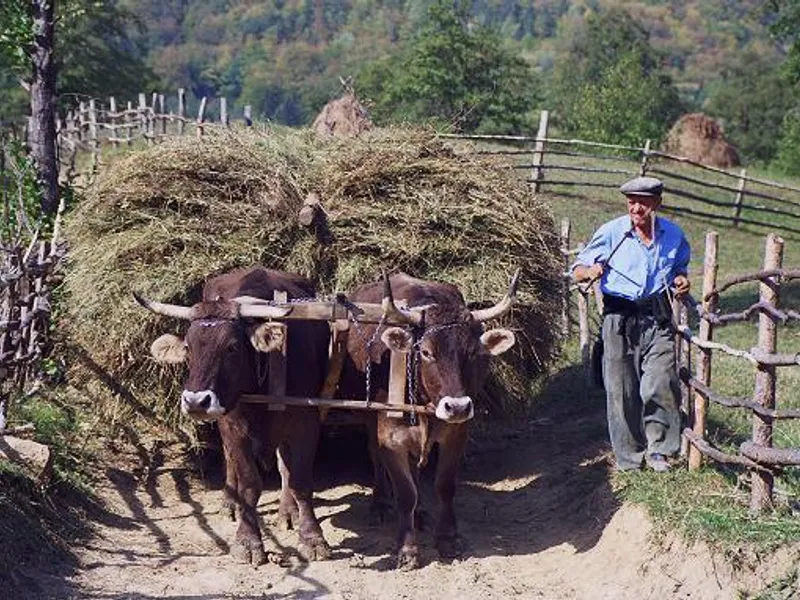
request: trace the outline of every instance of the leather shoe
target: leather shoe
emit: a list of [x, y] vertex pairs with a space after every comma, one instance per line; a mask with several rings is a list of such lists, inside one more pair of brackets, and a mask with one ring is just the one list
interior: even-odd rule
[[665, 472], [670, 470], [670, 465], [665, 455], [658, 453], [650, 453], [646, 459], [646, 463], [653, 471], [658, 472]]

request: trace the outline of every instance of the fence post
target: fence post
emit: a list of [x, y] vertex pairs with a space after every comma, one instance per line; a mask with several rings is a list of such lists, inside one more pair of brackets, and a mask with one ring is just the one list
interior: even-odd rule
[[[589, 311], [588, 292], [585, 292], [578, 286], [577, 304], [578, 308], [579, 332], [579, 339], [581, 358], [584, 370], [584, 374], [587, 382], [592, 382], [591, 372], [590, 339], [589, 318]], [[585, 244], [579, 242], [578, 251], [582, 250]]]
[[126, 146], [131, 146], [132, 142], [132, 130], [134, 126], [134, 114], [132, 102], [128, 100], [126, 112], [124, 117], [125, 133], [125, 140]]
[[542, 110], [540, 114], [540, 120], [535, 145], [533, 157], [533, 163], [531, 176], [533, 193], [538, 193], [540, 188], [540, 182], [544, 174], [543, 168], [545, 148], [545, 141], [547, 136], [549, 113], [547, 110]]
[[[717, 296], [707, 297], [716, 287], [718, 264], [718, 233], [713, 231], [706, 234], [703, 279], [703, 306], [706, 311], [713, 312], [716, 308]], [[702, 438], [705, 438], [707, 407], [707, 399], [700, 394], [695, 392], [694, 399], [692, 428], [695, 434]], [[712, 355], [709, 349], [701, 348], [698, 353], [696, 379], [707, 386], [710, 384]], [[698, 470], [702, 461], [702, 453], [692, 445], [689, 449], [688, 467], [690, 471]], [[698, 336], [703, 341], [710, 341], [714, 335], [711, 324], [707, 319], [701, 319]]]
[[640, 167], [640, 175], [645, 177], [647, 169], [650, 153], [651, 144], [651, 140], [647, 138], [642, 154], [642, 159]]
[[[144, 93], [140, 93], [138, 97], [139, 99], [139, 106], [138, 110], [139, 112], [138, 116], [139, 126], [142, 137], [146, 139], [148, 134], [147, 117], [147, 112], [146, 97]], [[148, 142], [151, 140], [147, 140]]]
[[244, 106], [244, 119], [247, 126], [252, 126], [252, 108], [249, 104]]
[[178, 135], [183, 135], [184, 131], [185, 121], [185, 88], [179, 88], [178, 93], [178, 128], [177, 126]]
[[740, 172], [740, 177], [734, 205], [734, 226], [739, 228], [739, 224], [741, 213], [746, 183], [746, 179], [747, 169], [742, 169]]
[[84, 131], [87, 123], [87, 107], [85, 101], [81, 101], [79, 104], [79, 111], [78, 115], [79, 119], [78, 134], [78, 138], [81, 142], [85, 139], [85, 135]]
[[[676, 367], [678, 370], [683, 369], [691, 373], [691, 344], [679, 333], [675, 335], [676, 341]], [[683, 381], [681, 388], [681, 397], [680, 410], [685, 417], [687, 423], [691, 423], [692, 407], [691, 387]], [[687, 327], [689, 323], [687, 306], [682, 302], [676, 301], [673, 308], [675, 320], [681, 328]], [[680, 455], [686, 457], [688, 454], [690, 446], [687, 437], [681, 436], [681, 444]]]
[[561, 249], [564, 260], [564, 281], [562, 319], [563, 334], [568, 337], [570, 330], [570, 316], [569, 312], [570, 302], [570, 278], [567, 274], [571, 261], [569, 253], [570, 243], [571, 223], [569, 219], [565, 218], [561, 220]]
[[89, 132], [91, 155], [91, 172], [93, 176], [96, 172], [99, 164], [99, 158], [100, 146], [98, 138], [96, 101], [93, 97], [89, 103]]
[[[772, 505], [774, 478], [772, 471], [760, 470], [752, 470], [750, 512], [757, 513]], [[755, 402], [766, 408], [775, 408], [776, 366], [759, 364], [756, 371], [755, 384]], [[775, 318], [762, 310], [759, 315], [758, 348], [765, 353], [772, 353], [776, 352], [777, 328]], [[772, 437], [773, 431], [772, 418], [753, 412], [752, 442], [757, 446], [772, 447]], [[764, 270], [780, 269], [782, 265], [784, 240], [771, 232], [767, 237], [764, 262]], [[776, 276], [760, 283], [759, 301], [774, 307], [778, 304], [780, 288], [780, 279]]]
[[200, 104], [197, 117], [196, 124], [197, 137], [202, 137], [203, 133], [203, 129], [204, 115], [207, 101], [207, 97], [203, 97]]
[[165, 102], [165, 98], [164, 94], [158, 94], [158, 101], [160, 117], [160, 124], [161, 122], [160, 132], [162, 139], [166, 136], [167, 132], [167, 118]]
[[111, 143], [113, 148], [117, 148], [119, 144], [117, 128], [117, 106], [115, 97], [111, 96], [109, 99], [109, 127]]
[[227, 107], [227, 101], [225, 97], [220, 97], [220, 122], [223, 126], [227, 127], [229, 124], [228, 112]]

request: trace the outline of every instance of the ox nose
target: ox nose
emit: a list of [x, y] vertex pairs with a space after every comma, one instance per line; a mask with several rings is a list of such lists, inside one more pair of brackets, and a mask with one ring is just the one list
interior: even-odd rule
[[184, 390], [181, 397], [181, 407], [184, 414], [199, 419], [214, 419], [224, 414], [224, 408], [221, 407], [218, 397], [214, 391], [210, 390], [204, 390], [195, 392]]
[[436, 417], [449, 423], [461, 423], [472, 419], [474, 415], [474, 407], [472, 399], [468, 396], [456, 397], [447, 396], [440, 399], [436, 408]]

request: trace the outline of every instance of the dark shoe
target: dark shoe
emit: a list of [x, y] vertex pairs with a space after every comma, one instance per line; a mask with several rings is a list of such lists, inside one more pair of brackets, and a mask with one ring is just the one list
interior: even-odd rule
[[658, 472], [665, 472], [670, 470], [670, 465], [665, 455], [658, 453], [652, 453], [646, 456], [646, 463], [653, 471]]

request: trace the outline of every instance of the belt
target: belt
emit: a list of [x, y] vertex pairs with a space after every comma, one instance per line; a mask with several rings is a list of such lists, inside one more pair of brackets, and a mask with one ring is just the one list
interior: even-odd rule
[[608, 294], [604, 295], [603, 300], [603, 314], [619, 314], [625, 316], [653, 316], [657, 321], [670, 320], [672, 315], [671, 303], [666, 291], [636, 300], [632, 300]]

